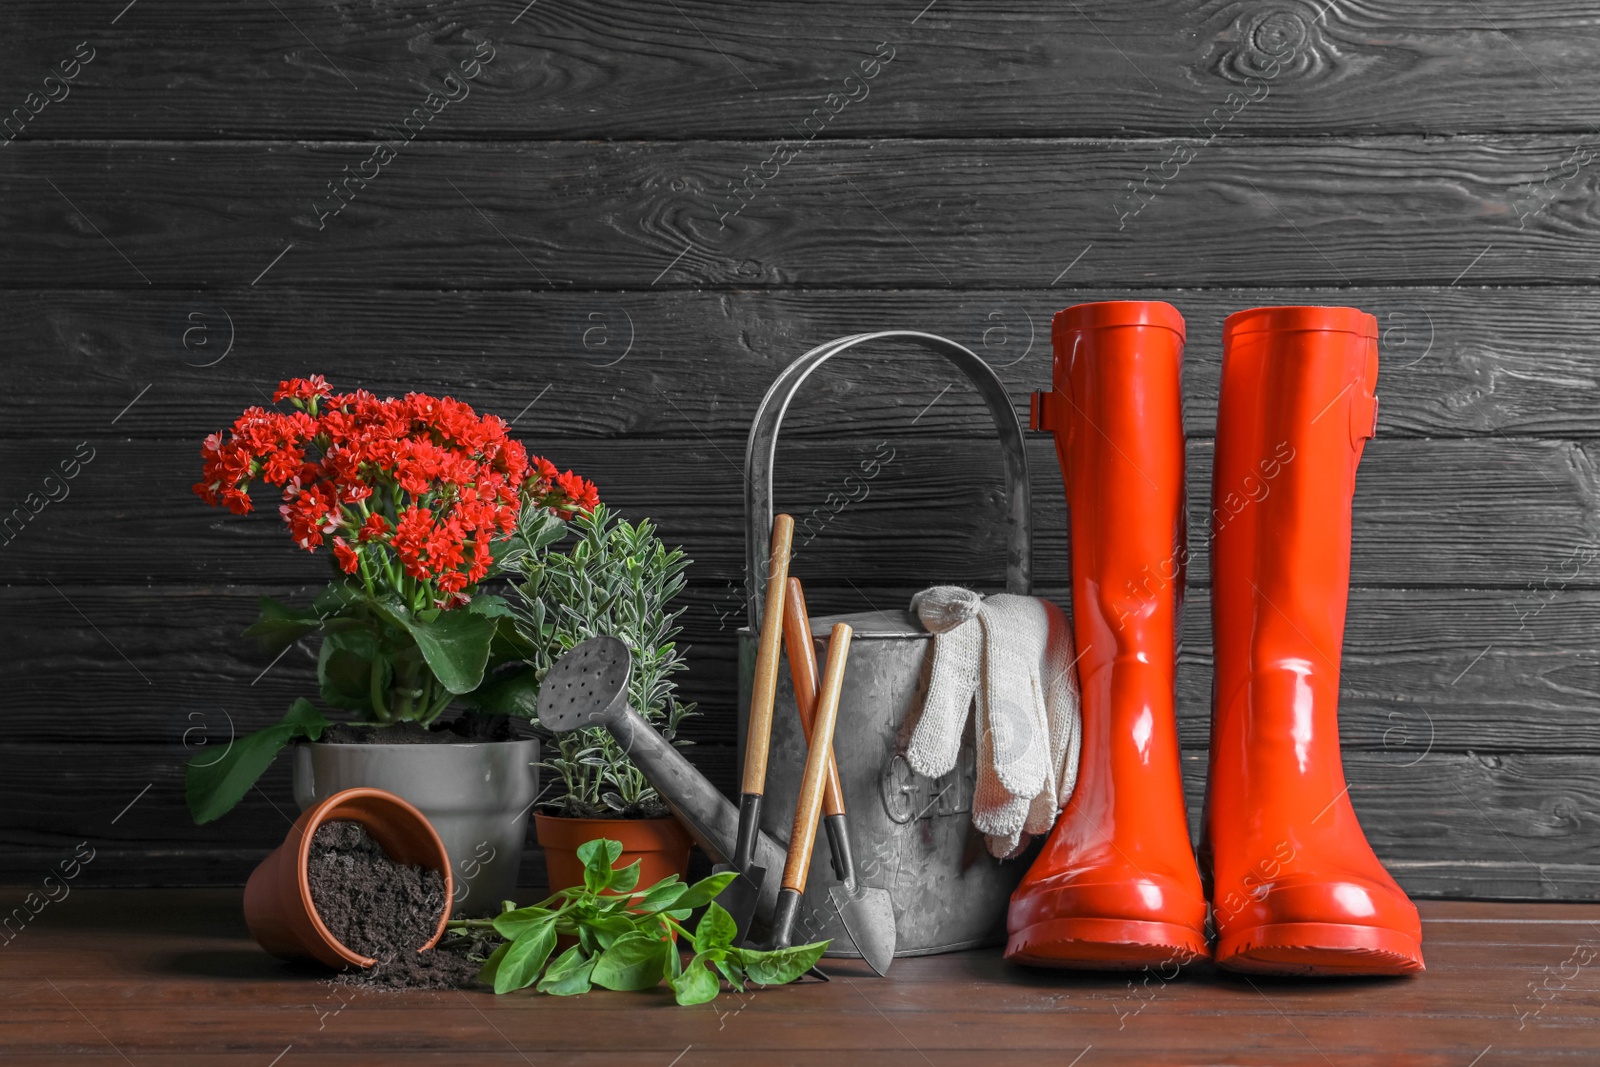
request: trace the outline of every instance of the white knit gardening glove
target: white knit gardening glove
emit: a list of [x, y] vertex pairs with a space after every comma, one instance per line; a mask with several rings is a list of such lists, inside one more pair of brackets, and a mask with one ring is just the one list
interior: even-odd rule
[[912, 736], [907, 758], [914, 771], [933, 778], [948, 773], [956, 764], [967, 711], [976, 695], [977, 780], [973, 801], [973, 824], [986, 835], [990, 852], [1003, 858], [1022, 850], [1028, 835], [1047, 832], [1076, 782], [1080, 728], [1070, 626], [1058, 608], [1039, 598], [1003, 594], [984, 599], [958, 586], [927, 589], [912, 600], [912, 607], [935, 638], [934, 660], [924, 709]]
[[930, 778], [939, 778], [956, 767], [967, 717], [980, 681], [983, 649], [983, 631], [977, 617], [983, 601], [981, 595], [957, 586], [934, 586], [915, 595], [910, 610], [917, 613], [925, 629], [934, 635], [932, 667], [923, 709], [912, 736], [906, 759], [914, 771]]

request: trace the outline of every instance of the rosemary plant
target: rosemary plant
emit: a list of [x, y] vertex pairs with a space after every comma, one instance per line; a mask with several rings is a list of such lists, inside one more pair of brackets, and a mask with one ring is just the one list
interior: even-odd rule
[[[629, 687], [629, 703], [671, 742], [686, 745], [675, 736], [681, 723], [695, 708], [676, 699], [674, 675], [687, 667], [676, 641], [682, 608], [672, 610], [671, 603], [685, 588], [684, 571], [691, 562], [679, 548], [667, 549], [648, 520], [630, 524], [600, 505], [564, 523], [529, 512], [499, 564], [515, 576], [509, 603], [520, 633], [535, 650], [529, 661], [540, 679], [562, 654], [589, 638], [608, 634], [625, 642], [633, 656]], [[558, 736], [544, 735], [546, 759], [541, 765], [559, 784], [560, 792], [539, 805], [549, 814], [580, 818], [665, 816], [668, 806], [607, 730], [596, 726]], [[568, 529], [576, 539], [558, 550], [555, 545]]]

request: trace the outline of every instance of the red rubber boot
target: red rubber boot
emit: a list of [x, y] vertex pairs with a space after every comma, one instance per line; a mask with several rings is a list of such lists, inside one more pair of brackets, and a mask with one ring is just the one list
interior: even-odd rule
[[1200, 854], [1211, 875], [1217, 965], [1242, 972], [1383, 975], [1423, 969], [1418, 911], [1373, 854], [1351, 806], [1340, 755], [1337, 713], [1339, 670], [1349, 582], [1352, 498], [1357, 464], [1376, 423], [1377, 325], [1373, 315], [1343, 307], [1275, 307], [1237, 312], [1226, 320], [1214, 470], [1212, 532], [1215, 675], [1208, 785]]
[[1038, 966], [1117, 969], [1186, 962], [1206, 956], [1205, 900], [1188, 832], [1175, 721], [1175, 643], [1185, 564], [1184, 450], [1180, 374], [1185, 328], [1181, 315], [1166, 303], [1128, 301], [1078, 305], [1055, 315], [1053, 393], [1034, 395], [1033, 427], [1054, 432], [1070, 511], [1074, 627], [1082, 703], [1082, 753], [1076, 789], [1010, 903], [1007, 959]]

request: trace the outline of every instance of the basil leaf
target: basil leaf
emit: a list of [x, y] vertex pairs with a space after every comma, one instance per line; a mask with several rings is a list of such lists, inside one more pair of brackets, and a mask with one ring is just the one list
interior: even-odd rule
[[596, 893], [610, 886], [614, 875], [613, 864], [623, 851], [622, 842], [602, 838], [586, 842], [577, 849], [577, 857], [585, 866], [585, 887], [588, 891]]
[[737, 924], [729, 912], [713, 900], [697, 925], [694, 935], [693, 946], [697, 953], [704, 953], [716, 949], [725, 949], [731, 947], [738, 933]]
[[585, 955], [580, 946], [573, 946], [552, 962], [537, 987], [539, 992], [560, 996], [569, 996], [589, 992], [592, 987], [590, 976], [596, 961]]
[[667, 964], [666, 954], [674, 950], [670, 943], [649, 934], [633, 933], [618, 939], [600, 955], [591, 975], [593, 983], [612, 990], [625, 991], [650, 989], [658, 985], [664, 976]]
[[637, 886], [642, 865], [642, 860], [637, 860], [626, 867], [613, 872], [608, 888], [615, 893], [627, 894]]
[[681, 909], [693, 909], [706, 905], [721, 893], [740, 874], [735, 871], [729, 871], [707, 877], [689, 887], [686, 893], [676, 901], [676, 906]]
[[498, 970], [511, 946], [509, 941], [497, 947], [485, 962], [476, 979], [481, 983], [494, 986]]
[[735, 949], [730, 951], [730, 956], [735, 954], [746, 969], [750, 980], [762, 985], [779, 985], [792, 982], [817, 964], [830, 942], [824, 941], [811, 944], [776, 950]]
[[696, 955], [687, 966], [681, 975], [671, 981], [678, 1004], [684, 1006], [706, 1003], [714, 999], [720, 991], [720, 982], [700, 955]]
[[713, 963], [723, 976], [735, 990], [741, 993], [745, 991], [744, 981], [745, 971], [737, 956], [726, 953], [722, 953], [713, 958]]
[[585, 927], [592, 932], [601, 949], [608, 948], [621, 938], [636, 931], [636, 923], [629, 915], [605, 915], [585, 922]]
[[651, 914], [673, 906], [689, 887], [680, 881], [676, 875], [671, 875], [634, 898], [632, 910], [642, 914]]
[[527, 931], [540, 924], [551, 921], [553, 913], [542, 907], [528, 907], [504, 912], [493, 919], [494, 930], [509, 941], [513, 941], [520, 937]]
[[494, 991], [501, 994], [531, 985], [538, 976], [555, 945], [556, 937], [553, 921], [547, 921], [530, 929], [511, 943], [494, 976]]

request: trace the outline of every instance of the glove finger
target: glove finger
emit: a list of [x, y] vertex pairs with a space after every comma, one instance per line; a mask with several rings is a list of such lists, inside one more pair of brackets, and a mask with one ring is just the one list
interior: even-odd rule
[[913, 731], [906, 757], [913, 770], [924, 776], [938, 778], [953, 769], [959, 757], [962, 735], [978, 684], [983, 634], [976, 622], [968, 622], [935, 637], [928, 687], [921, 714]]
[[1052, 787], [1034, 797], [1027, 813], [1023, 828], [1028, 834], [1042, 834], [1048, 832], [1054, 824], [1060, 809], [1055, 791]]
[[1041, 789], [1050, 771], [1048, 738], [1039, 728], [1044, 718], [1035, 707], [1043, 702], [1036, 682], [1046, 633], [1046, 616], [1038, 601], [1030, 597], [998, 595], [985, 601], [978, 618], [984, 630], [983, 692], [988, 704], [990, 726], [994, 733], [995, 769], [1010, 792], [1030, 797]]
[[981, 699], [977, 735], [977, 773], [972, 808], [972, 823], [980, 832], [1005, 834], [1020, 830], [1026, 820], [1029, 801], [1014, 794], [1006, 788], [994, 771], [993, 748], [993, 735], [985, 725]]

